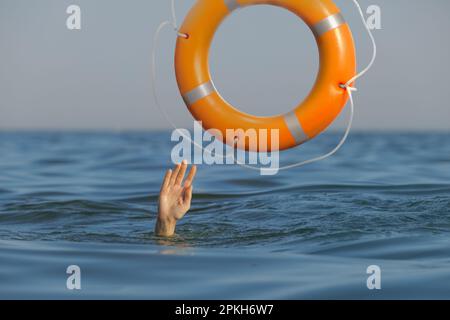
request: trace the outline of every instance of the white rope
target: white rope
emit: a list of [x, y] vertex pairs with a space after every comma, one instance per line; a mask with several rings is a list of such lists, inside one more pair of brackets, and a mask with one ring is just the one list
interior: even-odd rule
[[[365, 20], [365, 16], [361, 7], [357, 0], [353, 0], [353, 2], [359, 11], [362, 21], [371, 40], [373, 48], [373, 52], [371, 60], [365, 68], [344, 84], [341, 85], [341, 88], [345, 89], [349, 97], [350, 105], [350, 111], [348, 123], [344, 134], [340, 141], [334, 149], [324, 155], [279, 168], [278, 171], [281, 171], [303, 166], [324, 160], [332, 156], [338, 152], [345, 143], [351, 131], [354, 117], [354, 104], [353, 93], [358, 90], [350, 85], [355, 82], [354, 81], [366, 74], [372, 68], [377, 56], [377, 47], [375, 39]], [[199, 145], [188, 136], [184, 135], [183, 131], [179, 130], [176, 125], [172, 122], [170, 118], [160, 104], [156, 87], [157, 74], [156, 69], [156, 51], [160, 33], [167, 26], [172, 26], [178, 36], [188, 38], [188, 35], [180, 32], [178, 28], [175, 4], [175, 0], [171, 0], [171, 6], [172, 20], [168, 20], [161, 23], [155, 32], [153, 40], [152, 57], [152, 90], [156, 106], [171, 126], [178, 131], [178, 133], [197, 147], [210, 154], [212, 154], [212, 152], [203, 148], [203, 146]], [[234, 158], [234, 151], [231, 155], [221, 156], [224, 158], [233, 157], [234, 163], [251, 170], [264, 170], [264, 168], [252, 166], [242, 163]]]
[[[373, 49], [373, 52], [371, 60], [367, 66], [344, 85], [347, 87], [349, 87], [351, 83], [352, 83], [357, 79], [361, 77], [367, 73], [372, 67], [376, 59], [377, 55], [377, 47], [375, 39], [368, 25], [367, 25], [363, 11], [360, 5], [357, 0], [353, 0], [354, 3], [358, 9], [359, 12], [363, 23], [368, 34], [371, 40]], [[351, 97], [351, 92], [350, 95]]]
[[[189, 141], [194, 145], [199, 148], [212, 155], [212, 152], [208, 150], [204, 150], [203, 146], [200, 145], [193, 141], [190, 136], [185, 135], [183, 131], [178, 128], [172, 121], [165, 110], [161, 106], [159, 99], [158, 92], [156, 86], [157, 75], [156, 68], [157, 65], [156, 60], [156, 51], [160, 33], [166, 27], [171, 26], [173, 27], [174, 25], [172, 21], [167, 20], [161, 23], [158, 27], [154, 35], [153, 41], [152, 56], [151, 64], [152, 70], [152, 86], [151, 84], [154, 100], [155, 100], [155, 104], [160, 112], [161, 112], [168, 123], [176, 130], [177, 130], [178, 134], [188, 141]], [[180, 33], [177, 28], [175, 32]], [[228, 156], [224, 157], [228, 159]], [[171, 1], [174, 2], [174, 0]]]
[[[173, 28], [177, 33], [177, 35], [184, 38], [188, 38], [187, 34], [186, 34], [179, 32], [178, 27], [177, 17], [176, 12], [175, 4], [175, 0], [171, 0], [171, 7], [172, 21], [169, 21], [171, 24]], [[165, 22], [161, 23], [165, 25]], [[159, 33], [161, 31], [160, 29]]]

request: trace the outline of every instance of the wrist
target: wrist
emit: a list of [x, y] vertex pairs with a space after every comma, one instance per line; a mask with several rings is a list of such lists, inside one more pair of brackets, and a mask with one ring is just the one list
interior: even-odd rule
[[155, 231], [156, 235], [161, 236], [172, 236], [175, 232], [176, 224], [176, 220], [160, 213], [157, 218], [155, 229]]
[[163, 211], [159, 210], [158, 213], [157, 219], [165, 223], [172, 224], [177, 222], [176, 218], [169, 214]]

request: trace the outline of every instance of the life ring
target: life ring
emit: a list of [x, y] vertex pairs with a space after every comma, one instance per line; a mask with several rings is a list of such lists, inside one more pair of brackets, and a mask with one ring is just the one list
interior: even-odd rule
[[[227, 129], [279, 130], [279, 150], [285, 150], [302, 144], [315, 137], [326, 129], [341, 112], [348, 100], [348, 95], [342, 85], [356, 74], [356, 60], [355, 47], [351, 31], [339, 9], [332, 0], [310, 0], [306, 1], [290, 0], [198, 0], [187, 16], [179, 31], [187, 37], [178, 37], [175, 55], [175, 69], [177, 82], [181, 95], [194, 118], [202, 123], [204, 129], [219, 129], [225, 139]], [[319, 49], [320, 63], [318, 75], [312, 90], [303, 102], [294, 110], [286, 114], [269, 117], [259, 117], [242, 112], [225, 101], [215, 87], [211, 78], [208, 59], [210, 46], [216, 31], [224, 19], [237, 8], [261, 4], [278, 6], [293, 12], [307, 24], [314, 34]], [[249, 151], [263, 151], [260, 146], [255, 150], [246, 142], [241, 148]], [[269, 134], [265, 151], [276, 151], [270, 149], [271, 143]]]

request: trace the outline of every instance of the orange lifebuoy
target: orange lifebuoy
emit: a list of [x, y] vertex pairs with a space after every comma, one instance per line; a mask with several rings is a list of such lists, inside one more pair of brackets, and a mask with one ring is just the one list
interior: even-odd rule
[[[176, 47], [175, 60], [176, 77], [180, 92], [189, 110], [196, 120], [201, 121], [204, 129], [218, 129], [223, 133], [222, 137], [226, 137], [226, 129], [279, 130], [279, 150], [285, 150], [301, 144], [315, 137], [328, 127], [340, 113], [348, 100], [346, 90], [340, 87], [356, 74], [356, 63], [355, 48], [351, 31], [339, 10], [332, 0], [310, 0], [306, 1], [290, 0], [198, 0], [187, 16], [179, 31], [187, 36], [178, 38]], [[289, 10], [304, 20], [314, 33], [318, 46], [320, 58], [320, 67], [314, 87], [304, 101], [294, 110], [286, 114], [269, 117], [260, 117], [241, 112], [222, 98], [215, 87], [210, 75], [208, 59], [209, 49], [217, 28], [226, 17], [237, 8], [262, 4], [273, 5]], [[259, 145], [258, 150], [254, 150], [245, 142], [242, 147], [249, 151], [263, 151]], [[269, 134], [265, 151], [275, 151], [270, 149], [271, 143]]]

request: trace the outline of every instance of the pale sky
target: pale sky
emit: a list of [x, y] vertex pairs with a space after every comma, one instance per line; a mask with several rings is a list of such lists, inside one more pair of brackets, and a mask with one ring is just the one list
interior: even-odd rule
[[[160, 22], [170, 17], [169, 0], [39, 0], [0, 0], [0, 129], [159, 129], [170, 127], [154, 105], [150, 85], [150, 56], [153, 33]], [[364, 8], [372, 4], [380, 5], [382, 12], [382, 29], [374, 32], [379, 48], [379, 56], [373, 70], [357, 83], [355, 128], [361, 130], [450, 130], [450, 92], [449, 85], [450, 63], [450, 18], [450, 0], [360, 0]], [[260, 6], [239, 10], [226, 20], [217, 33], [211, 52], [211, 65], [214, 82], [223, 96], [239, 109], [259, 115], [272, 115], [293, 109], [308, 93], [316, 76], [318, 59], [316, 46], [311, 32], [302, 21], [287, 11], [274, 7]], [[176, 86], [173, 67], [174, 33], [166, 29], [159, 47], [159, 91], [165, 109], [178, 127], [192, 128], [192, 118], [181, 100]], [[359, 66], [363, 67], [370, 59], [371, 46], [355, 8], [351, 0], [336, 0], [353, 31], [358, 51]], [[66, 27], [66, 8], [72, 4], [80, 5], [82, 12], [82, 31], [69, 31]], [[177, 11], [181, 22], [194, 0], [178, 0]], [[341, 128], [343, 119], [339, 119], [334, 128]]]

